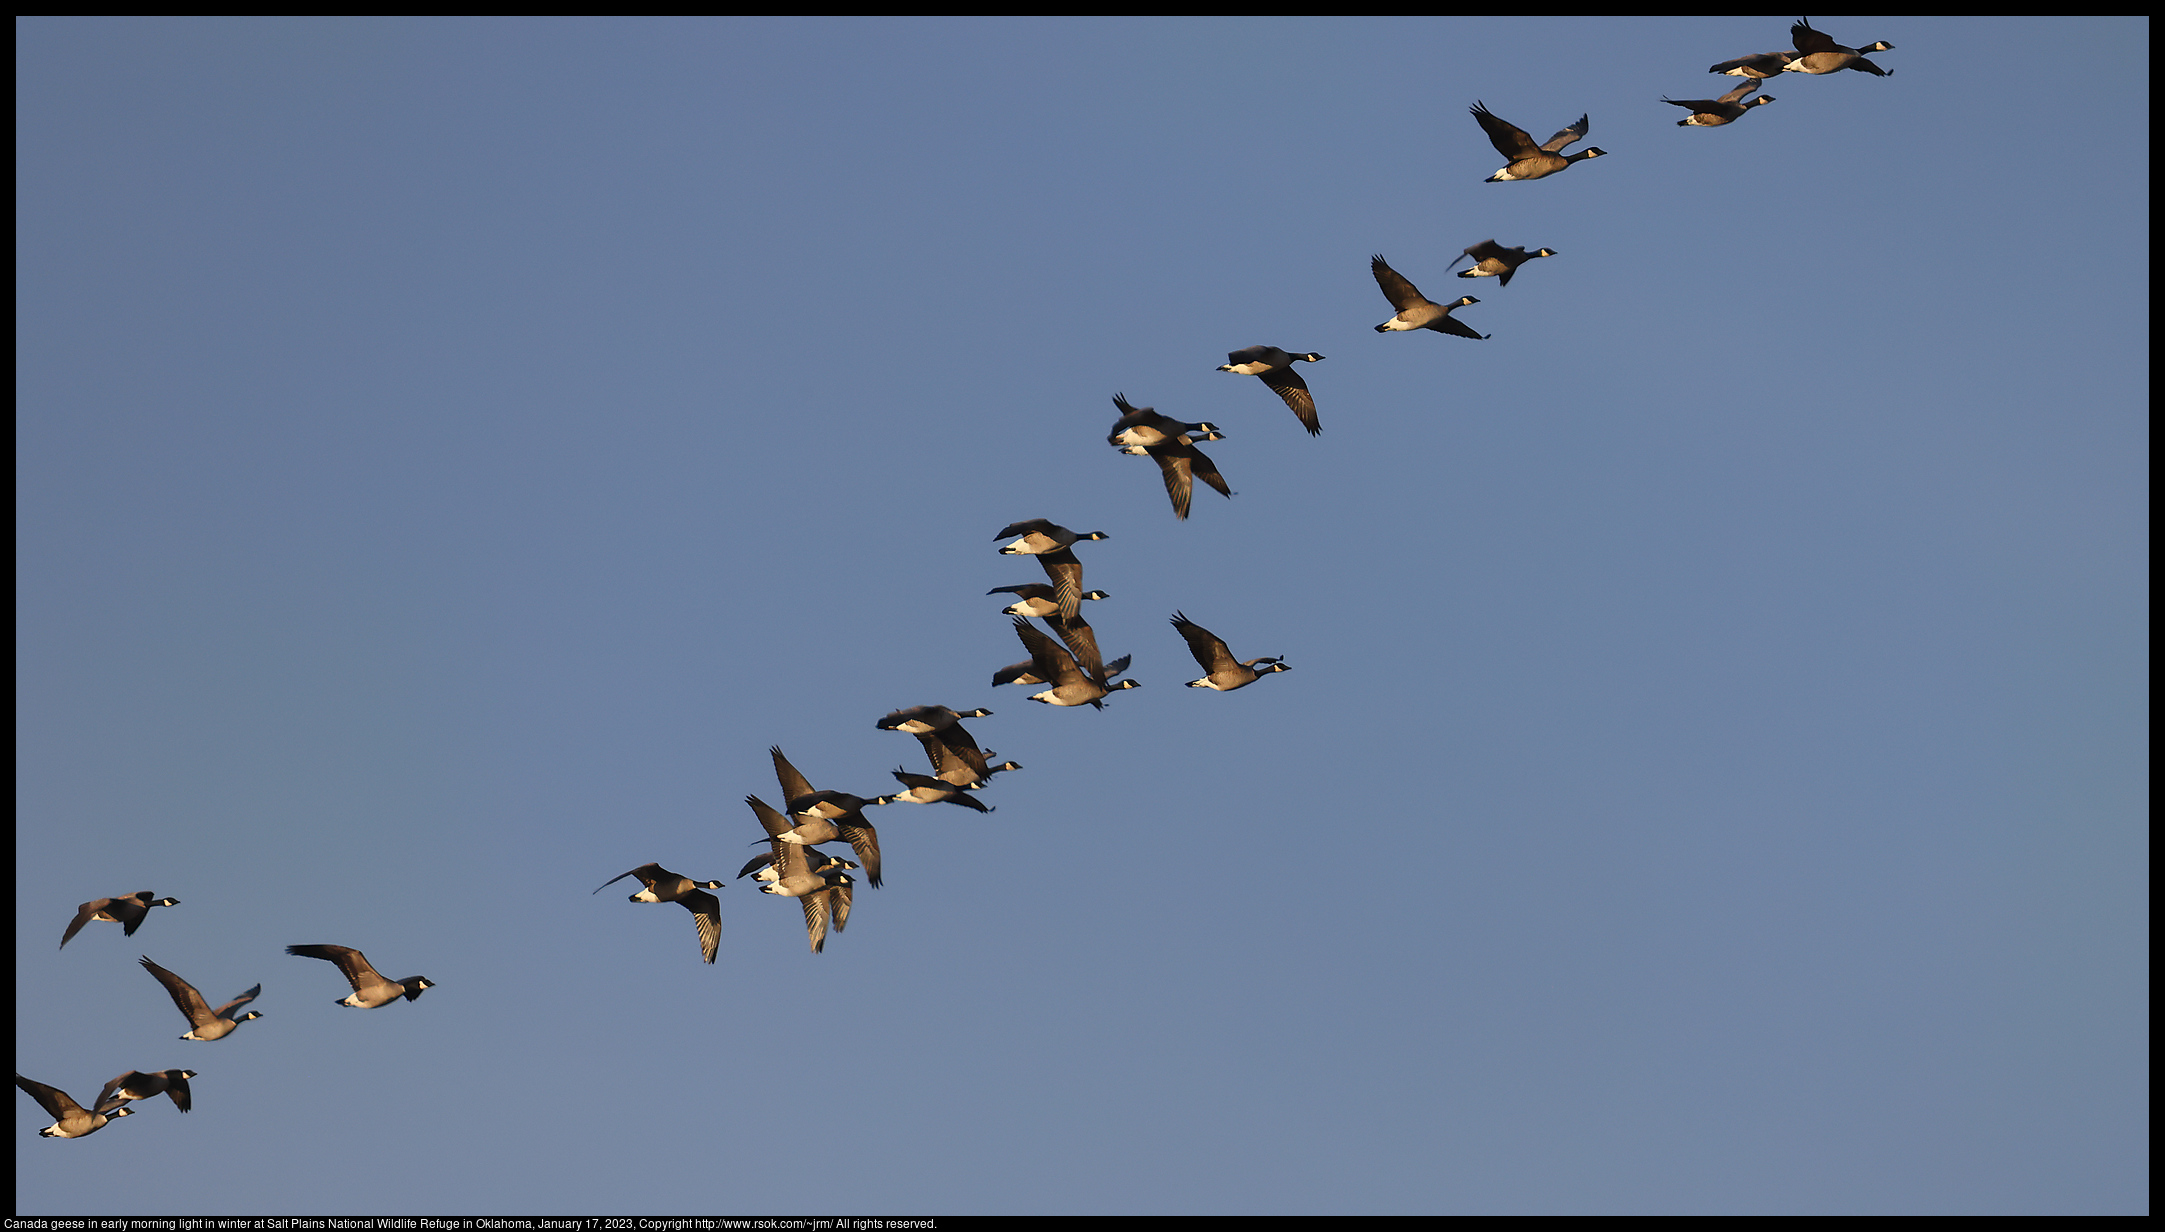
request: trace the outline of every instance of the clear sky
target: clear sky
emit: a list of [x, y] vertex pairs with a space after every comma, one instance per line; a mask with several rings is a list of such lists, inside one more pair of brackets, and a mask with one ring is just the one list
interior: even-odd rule
[[[197, 1069], [192, 1115], [161, 1102], [83, 1142], [36, 1139], [48, 1117], [16, 1095], [20, 1213], [2135, 1213], [2147, 1207], [2145, 775], [2149, 26], [2141, 20], [1812, 17], [1895, 75], [1782, 76], [1737, 124], [1684, 129], [1661, 99], [1719, 95], [1709, 63], [1786, 46], [1791, 15], [1703, 19], [1133, 20], [32, 19], [18, 24], [18, 1070], [84, 1098], [124, 1069]], [[927, 702], [995, 710], [970, 729], [1023, 766], [982, 793], [997, 814], [900, 804], [878, 811], [888, 880], [815, 957], [795, 906], [732, 883], [712, 968], [683, 910], [588, 891], [635, 864], [728, 879], [750, 852], [777, 742], [818, 786], [875, 795], [923, 754], [878, 717]], [[1098, 711], [1042, 708], [989, 677], [1024, 654], [989, 588], [1042, 577], [995, 550], [994, 531], [1033, 516], [1112, 536], [1081, 548], [1099, 642], [1144, 684]], [[1106, 448], [1114, 393], [1227, 431], [1209, 451], [1237, 493], [1174, 520], [1151, 463]], [[1587, 112], [1602, 157], [1536, 183], [1484, 184], [1501, 161], [1466, 111], [1477, 100], [1542, 138]], [[1293, 670], [1228, 696], [1179, 686], [1199, 673], [1167, 621], [1174, 610]], [[1315, 352], [1316, 439], [1257, 380], [1212, 369], [1253, 343]], [[357, 1012], [333, 968], [282, 949], [336, 943], [438, 986], [414, 1003]], [[262, 1019], [196, 1044], [138, 954], [224, 999], [260, 981]], [[1493, 338], [1384, 333], [1373, 252]], [[78, 902], [148, 888], [183, 905], [53, 948]], [[1505, 287], [1447, 276], [1464, 246], [1553, 247]]]

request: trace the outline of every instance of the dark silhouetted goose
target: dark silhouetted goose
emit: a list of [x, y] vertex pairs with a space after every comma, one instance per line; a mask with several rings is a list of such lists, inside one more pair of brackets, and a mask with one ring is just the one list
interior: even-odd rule
[[1135, 680], [1123, 680], [1111, 685], [1091, 678], [1078, 665], [1070, 653], [1024, 618], [1014, 618], [1016, 633], [1032, 656], [1033, 672], [1041, 680], [1052, 684], [1052, 688], [1031, 696], [1031, 700], [1058, 706], [1074, 706], [1086, 704], [1102, 710], [1102, 698], [1109, 692], [1140, 686]]
[[1115, 393], [1113, 400], [1122, 413], [1107, 438], [1109, 444], [1118, 447], [1157, 445], [1190, 438], [1213, 441], [1223, 439], [1221, 430], [1209, 422], [1185, 423], [1160, 414], [1150, 407], [1135, 408], [1125, 400], [1124, 395]]
[[[425, 977], [417, 976], [394, 981], [378, 973], [359, 950], [339, 945], [311, 944], [288, 946], [285, 951], [290, 955], [318, 959], [334, 963], [353, 989], [352, 994], [335, 1002], [346, 1007], [374, 1009], [403, 1000], [413, 1001], [434, 984]], [[664, 901], [635, 896], [632, 901]], [[717, 882], [705, 883], [718, 887], [723, 883]], [[656, 865], [645, 866], [660, 871]]]
[[1727, 124], [1744, 114], [1753, 107], [1776, 101], [1773, 96], [1759, 96], [1742, 103], [1738, 101], [1759, 88], [1761, 80], [1754, 78], [1731, 90], [1716, 100], [1673, 100], [1664, 96], [1661, 101], [1669, 104], [1687, 108], [1692, 112], [1687, 118], [1676, 122], [1678, 126], [1718, 126]]
[[956, 804], [976, 811], [989, 813], [994, 808], [985, 805], [969, 794], [969, 789], [932, 776], [911, 773], [899, 767], [892, 772], [894, 778], [905, 786], [905, 790], [892, 796], [894, 801], [927, 804], [946, 802]]
[[1320, 434], [1319, 418], [1312, 396], [1303, 378], [1291, 365], [1296, 361], [1318, 362], [1327, 358], [1319, 353], [1290, 353], [1272, 346], [1253, 346], [1228, 353], [1228, 363], [1215, 370], [1256, 376], [1281, 397], [1311, 435]]
[[1373, 328], [1378, 332], [1393, 332], [1426, 329], [1478, 340], [1487, 338], [1450, 316], [1453, 309], [1481, 302], [1474, 297], [1464, 296], [1450, 305], [1440, 305], [1426, 299], [1416, 287], [1390, 267], [1382, 255], [1372, 256], [1372, 272], [1384, 295], [1397, 311], [1396, 316]]
[[1102, 540], [1110, 537], [1102, 532], [1079, 534], [1041, 518], [1010, 524], [995, 536], [996, 540], [1016, 536], [1015, 541], [999, 548], [1000, 554], [1035, 555], [1053, 585], [1061, 614], [1071, 617], [1076, 614], [1082, 595], [1082, 566], [1070, 549], [1075, 542]]
[[132, 936], [152, 907], [168, 907], [180, 904], [178, 900], [170, 897], [153, 900], [151, 891], [143, 891], [130, 896], [97, 899], [79, 905], [78, 912], [65, 931], [60, 945], [62, 949], [89, 921], [121, 922], [124, 926], [124, 935]]
[[1845, 70], [1855, 70], [1879, 76], [1889, 76], [1892, 72], [1881, 69], [1862, 53], [1892, 50], [1893, 44], [1882, 41], [1860, 48], [1853, 48], [1836, 44], [1830, 36], [1809, 26], [1808, 19], [1801, 19], [1791, 27], [1793, 41], [1798, 53], [1784, 64], [1781, 71], [1813, 75], [1822, 75]]
[[[795, 898], [800, 902], [812, 953], [822, 953], [830, 919], [839, 932], [847, 916], [848, 861], [826, 859], [807, 846], [789, 840], [792, 829], [788, 820], [754, 795], [745, 799], [769, 837], [770, 849], [764, 861], [773, 876], [762, 876], [762, 892]], [[746, 873], [759, 866], [757, 862], [746, 865]]]
[[[721, 888], [724, 883], [718, 880], [694, 881], [664, 868], [657, 863], [650, 863], [618, 875], [597, 888], [592, 894], [626, 877], [637, 877], [645, 887], [641, 892], [628, 896], [628, 901], [639, 903], [677, 902], [686, 908], [694, 918], [703, 959], [707, 964], [715, 962], [718, 950], [720, 923], [718, 898], [705, 891]], [[355, 974], [341, 963], [351, 981]], [[361, 995], [360, 985], [356, 982], [356, 996]], [[310, 954], [311, 957], [328, 957], [321, 954]], [[346, 1004], [355, 1003], [349, 998]]]
[[1161, 471], [1161, 478], [1177, 518], [1183, 520], [1189, 516], [1194, 480], [1199, 478], [1228, 498], [1234, 495], [1212, 460], [1183, 438], [1158, 445], [1125, 447], [1121, 452], [1148, 456], [1156, 461]]
[[1202, 678], [1187, 683], [1187, 687], [1231, 691], [1252, 683], [1262, 675], [1291, 670], [1279, 657], [1267, 657], [1243, 661], [1236, 660], [1225, 643], [1209, 631], [1187, 619], [1181, 612], [1175, 612], [1170, 621], [1187, 643], [1192, 655], [1207, 674]]
[[132, 1114], [133, 1109], [118, 1107], [109, 1113], [86, 1110], [65, 1093], [56, 1088], [27, 1079], [18, 1073], [15, 1079], [18, 1087], [32, 1096], [47, 1113], [55, 1118], [54, 1124], [39, 1131], [39, 1136], [55, 1138], [80, 1138], [95, 1132], [113, 1121]]
[[[838, 838], [849, 843], [862, 864], [868, 879], [875, 888], [882, 886], [880, 846], [876, 829], [862, 814], [865, 805], [890, 803], [890, 797], [864, 798], [840, 792], [813, 790], [807, 779], [790, 764], [777, 745], [770, 748], [778, 781], [786, 800], [785, 806], [792, 815], [806, 815], [832, 824], [830, 834], [815, 826], [805, 828], [805, 835], [791, 841], [818, 843]], [[807, 837], [814, 832], [823, 833], [825, 837]]]
[[251, 1010], [234, 1018], [234, 1013], [253, 1001], [261, 992], [260, 983], [214, 1011], [192, 985], [144, 956], [139, 962], [165, 987], [175, 1004], [191, 1024], [191, 1030], [179, 1038], [184, 1040], [211, 1041], [223, 1038], [237, 1028], [237, 1024], [261, 1017], [261, 1013]]
[[[1057, 595], [1050, 585], [1042, 583], [1026, 583], [989, 590], [986, 594], [1009, 593], [1017, 595], [1019, 600], [1002, 609], [1006, 614], [1033, 617], [1043, 617], [1059, 611]], [[1093, 590], [1079, 596], [1084, 602], [1110, 598], [1108, 592]]]
[[1457, 276], [1463, 278], [1497, 277], [1501, 286], [1507, 286], [1520, 265], [1533, 259], [1557, 255], [1554, 250], [1543, 248], [1530, 254], [1522, 247], [1504, 248], [1491, 239], [1464, 249], [1459, 259], [1471, 258], [1476, 262], [1471, 268], [1458, 272]]
[[1542, 178], [1565, 169], [1575, 162], [1602, 156], [1606, 152], [1593, 146], [1567, 157], [1559, 154], [1563, 148], [1585, 137], [1590, 128], [1585, 114], [1573, 125], [1557, 132], [1548, 141], [1537, 146], [1527, 132], [1497, 117], [1478, 102], [1470, 110], [1496, 148], [1508, 161], [1506, 166], [1487, 178], [1486, 182], [1520, 181]]
[[192, 1094], [187, 1081], [197, 1075], [195, 1071], [179, 1069], [155, 1072], [127, 1071], [105, 1085], [95, 1105], [96, 1111], [108, 1113], [126, 1103], [166, 1094], [182, 1114], [192, 1110]]

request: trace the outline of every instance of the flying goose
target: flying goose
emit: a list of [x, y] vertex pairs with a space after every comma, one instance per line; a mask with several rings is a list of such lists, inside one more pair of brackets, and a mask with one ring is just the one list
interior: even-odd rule
[[999, 549], [1000, 554], [1035, 555], [1054, 587], [1061, 615], [1072, 617], [1076, 614], [1081, 598], [1082, 566], [1070, 549], [1075, 542], [1110, 538], [1103, 532], [1079, 534], [1042, 518], [1011, 524], [996, 535], [995, 540], [1016, 536], [1015, 540]]
[[1122, 414], [1107, 437], [1108, 444], [1117, 447], [1164, 444], [1176, 440], [1191, 438], [1209, 441], [1224, 439], [1221, 430], [1209, 422], [1185, 423], [1160, 414], [1150, 407], [1135, 408], [1125, 400], [1124, 394], [1116, 393], [1112, 399]]
[[1033, 671], [1041, 681], [1052, 683], [1053, 687], [1031, 696], [1031, 700], [1058, 706], [1074, 706], [1086, 704], [1102, 710], [1102, 698], [1111, 691], [1140, 687], [1133, 679], [1123, 679], [1117, 684], [1108, 684], [1093, 679], [1082, 671], [1071, 654], [1024, 618], [1013, 618], [1015, 630], [1032, 657]]
[[1290, 353], [1273, 346], [1254, 346], [1228, 353], [1228, 362], [1215, 370], [1256, 376], [1281, 397], [1311, 435], [1321, 434], [1319, 419], [1312, 396], [1303, 378], [1292, 366], [1295, 361], [1322, 362], [1326, 357], [1317, 353]]
[[1539, 179], [1558, 172], [1578, 161], [1602, 156], [1605, 152], [1596, 146], [1566, 157], [1558, 153], [1565, 147], [1584, 138], [1589, 130], [1587, 115], [1573, 125], [1557, 132], [1546, 142], [1536, 146], [1529, 134], [1494, 115], [1479, 101], [1470, 110], [1496, 148], [1509, 162], [1487, 179], [1485, 183]]
[[129, 896], [97, 899], [79, 905], [78, 912], [66, 929], [60, 944], [61, 949], [91, 920], [123, 923], [125, 936], [132, 936], [147, 915], [149, 908], [179, 905], [179, 900], [170, 897], [153, 900], [151, 891], [143, 891]]
[[832, 824], [830, 834], [811, 826], [805, 833], [821, 832], [826, 836], [817, 838], [800, 837], [792, 842], [822, 843], [838, 838], [848, 842], [862, 864], [870, 883], [876, 888], [882, 886], [880, 846], [876, 829], [863, 815], [862, 808], [868, 804], [885, 804], [891, 802], [891, 797], [879, 797], [868, 800], [847, 793], [813, 790], [808, 781], [786, 758], [778, 746], [771, 746], [770, 751], [787, 810], [794, 815], [809, 815]]
[[1397, 311], [1394, 317], [1375, 327], [1376, 332], [1393, 332], [1426, 329], [1478, 340], [1488, 338], [1448, 315], [1456, 308], [1481, 302], [1474, 297], [1464, 296], [1450, 305], [1440, 305], [1428, 300], [1407, 280], [1390, 267], [1381, 254], [1372, 256], [1372, 272], [1384, 295]]
[[994, 812], [994, 807], [985, 805], [970, 795], [968, 788], [931, 776], [911, 773], [898, 766], [891, 774], [907, 789], [891, 797], [896, 801], [924, 804], [947, 802], [963, 806], [982, 813]]
[[56, 1118], [54, 1124], [38, 1131], [40, 1137], [75, 1138], [87, 1136], [113, 1121], [132, 1114], [134, 1110], [119, 1106], [108, 1113], [85, 1110], [62, 1090], [28, 1079], [17, 1073], [16, 1086], [31, 1095], [48, 1114]]
[[260, 994], [261, 984], [256, 985], [213, 1012], [194, 986], [144, 956], [139, 963], [165, 987], [175, 1004], [191, 1024], [191, 1030], [179, 1038], [183, 1040], [210, 1041], [220, 1039], [234, 1031], [239, 1023], [262, 1017], [259, 1012], [251, 1010], [235, 1018], [235, 1012], [253, 1001]]
[[[725, 884], [718, 880], [694, 881], [666, 869], [656, 863], [649, 863], [614, 877], [591, 893], [595, 893], [626, 877], [637, 877], [647, 888], [628, 897], [628, 901], [639, 903], [678, 902], [693, 915], [704, 962], [715, 963], [718, 948], [720, 925], [718, 898], [705, 891], [720, 888]], [[363, 995], [358, 975], [340, 958], [340, 967], [355, 984], [357, 998]], [[397, 990], [394, 986], [384, 1002], [395, 998]], [[310, 957], [332, 957], [324, 953], [311, 953]], [[342, 947], [306, 947], [312, 949], [337, 949]], [[358, 952], [345, 951], [358, 961]], [[344, 1004], [357, 1004], [355, 998], [349, 998]], [[419, 996], [418, 989], [410, 995]], [[364, 961], [359, 964], [366, 971]]]
[[[424, 977], [416, 976], [394, 981], [378, 973], [359, 950], [339, 945], [313, 944], [288, 946], [285, 951], [290, 955], [324, 960], [334, 963], [350, 984], [354, 992], [335, 1003], [348, 1007], [374, 1009], [403, 1000], [414, 1001], [434, 983]], [[662, 901], [634, 895], [632, 901]], [[701, 930], [703, 941], [706, 928], [703, 922]], [[717, 882], [707, 883], [718, 887], [723, 883]], [[647, 866], [660, 871], [657, 866]]]
[[1523, 247], [1505, 248], [1490, 239], [1464, 249], [1459, 259], [1473, 258], [1475, 263], [1471, 268], [1457, 272], [1457, 277], [1464, 278], [1497, 277], [1501, 286], [1507, 286], [1519, 266], [1532, 259], [1557, 255], [1555, 250], [1544, 248], [1529, 254]]
[[1199, 679], [1187, 682], [1187, 687], [1231, 691], [1252, 683], [1262, 675], [1290, 670], [1281, 658], [1271, 657], [1237, 661], [1225, 643], [1209, 631], [1187, 619], [1182, 612], [1175, 612], [1170, 621], [1187, 643], [1192, 655], [1207, 674]]
[[1759, 88], [1761, 81], [1755, 77], [1714, 100], [1674, 100], [1663, 96], [1662, 102], [1687, 108], [1692, 112], [1687, 118], [1676, 122], [1678, 126], [1718, 126], [1727, 124], [1743, 115], [1753, 107], [1776, 101], [1774, 96], [1759, 96], [1742, 103], [1738, 101]]
[[94, 1106], [97, 1111], [108, 1113], [131, 1101], [153, 1098], [159, 1094], [166, 1094], [183, 1114], [192, 1110], [192, 1095], [187, 1081], [197, 1075], [195, 1071], [179, 1069], [155, 1072], [127, 1071], [105, 1085]]
[[[746, 802], [768, 834], [770, 850], [765, 860], [774, 875], [761, 877], [761, 892], [796, 898], [800, 903], [812, 952], [821, 953], [831, 918], [838, 932], [847, 918], [849, 876], [844, 869], [848, 862], [823, 858], [809, 847], [787, 840], [792, 830], [788, 820], [757, 797], [747, 795]], [[757, 862], [746, 866], [745, 873], [757, 867]]]
[[1864, 56], [1863, 52], [1875, 52], [1895, 49], [1891, 43], [1880, 41], [1861, 48], [1853, 48], [1836, 44], [1830, 36], [1809, 26], [1808, 19], [1801, 19], [1791, 27], [1793, 42], [1799, 54], [1789, 59], [1780, 70], [1817, 76], [1849, 69], [1880, 76], [1891, 76], [1891, 71], [1883, 70]]
[[1234, 495], [1211, 459], [1183, 438], [1157, 445], [1124, 447], [1123, 453], [1151, 456], [1159, 465], [1162, 481], [1178, 519], [1184, 520], [1189, 516], [1194, 479], [1199, 478], [1228, 498]]
[[[1012, 593], [1019, 597], [1016, 601], [1001, 610], [1006, 614], [1021, 616], [1042, 617], [1059, 611], [1058, 599], [1052, 587], [1043, 583], [1025, 583], [988, 590], [985, 594]], [[1108, 592], [1093, 590], [1080, 595], [1080, 600], [1089, 601], [1110, 598]]]

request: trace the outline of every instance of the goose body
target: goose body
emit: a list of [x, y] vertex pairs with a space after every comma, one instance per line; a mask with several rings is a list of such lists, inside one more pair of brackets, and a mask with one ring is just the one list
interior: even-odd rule
[[1812, 75], [1822, 75], [1847, 70], [1855, 70], [1882, 77], [1892, 75], [1867, 59], [1863, 53], [1892, 50], [1894, 45], [1881, 40], [1860, 49], [1836, 44], [1830, 36], [1809, 26], [1808, 19], [1801, 19], [1791, 27], [1792, 38], [1798, 54], [1788, 59], [1781, 71]]
[[1390, 267], [1381, 254], [1372, 256], [1371, 271], [1386, 298], [1398, 312], [1391, 319], [1374, 327], [1377, 332], [1394, 332], [1424, 329], [1479, 340], [1488, 338], [1450, 316], [1453, 309], [1481, 302], [1474, 297], [1464, 296], [1450, 305], [1437, 304], [1425, 298], [1416, 287]]
[[[598, 887], [593, 893], [627, 877], [637, 877], [646, 888], [628, 897], [628, 901], [640, 903], [676, 902], [684, 906], [694, 919], [704, 963], [712, 964], [717, 958], [720, 928], [719, 899], [705, 891], [721, 888], [724, 883], [718, 880], [692, 881], [653, 862], [620, 874]], [[363, 996], [360, 984], [355, 982], [355, 998]], [[341, 969], [346, 970], [350, 980], [356, 977], [341, 961]], [[342, 1004], [358, 1004], [353, 997]], [[341, 947], [306, 947], [327, 950]], [[308, 954], [312, 957], [330, 957], [325, 954]], [[395, 993], [378, 1004], [395, 998]], [[419, 996], [418, 989], [410, 995]]]
[[91, 920], [123, 923], [125, 936], [132, 936], [152, 907], [167, 907], [179, 905], [179, 900], [172, 898], [153, 899], [150, 890], [122, 897], [95, 899], [79, 905], [78, 912], [66, 929], [60, 944], [61, 949]]
[[[336, 1003], [348, 1007], [369, 1009], [378, 1008], [402, 1000], [413, 1001], [434, 984], [428, 978], [417, 976], [394, 981], [378, 973], [358, 949], [338, 945], [313, 944], [288, 946], [285, 951], [290, 955], [318, 959], [334, 963], [352, 987], [352, 993]], [[634, 896], [634, 901], [659, 901]]]
[[1662, 102], [1689, 109], [1691, 113], [1687, 118], [1676, 122], [1678, 126], [1716, 126], [1725, 125], [1740, 117], [1753, 107], [1777, 101], [1772, 95], [1753, 97], [1747, 102], [1738, 101], [1759, 88], [1761, 81], [1755, 78], [1713, 100], [1674, 100], [1663, 96]]
[[994, 811], [993, 807], [985, 805], [969, 794], [969, 789], [932, 776], [911, 773], [899, 767], [891, 773], [896, 780], [904, 785], [905, 790], [892, 796], [894, 801], [927, 804], [945, 802], [959, 805], [983, 813]]
[[1158, 445], [1192, 437], [1204, 440], [1223, 439], [1220, 429], [1208, 422], [1190, 424], [1159, 414], [1151, 407], [1134, 407], [1125, 400], [1124, 394], [1115, 393], [1113, 400], [1122, 413], [1107, 438], [1108, 444], [1118, 447]]
[[[1026, 583], [1012, 586], [994, 588], [986, 594], [1011, 593], [1017, 596], [1017, 601], [1002, 609], [1005, 614], [1041, 618], [1059, 611], [1058, 597], [1052, 586], [1044, 583]], [[1091, 590], [1080, 595], [1081, 601], [1091, 601], [1109, 598], [1109, 593], [1101, 590]]]
[[165, 988], [177, 1007], [191, 1023], [191, 1030], [179, 1038], [184, 1040], [211, 1041], [221, 1039], [235, 1030], [240, 1023], [262, 1017], [260, 1013], [252, 1010], [234, 1015], [261, 994], [261, 984], [257, 985], [215, 1010], [211, 1009], [197, 990], [183, 979], [144, 956], [139, 961]]
[[195, 1071], [180, 1069], [151, 1072], [128, 1071], [108, 1082], [102, 1090], [94, 1107], [96, 1111], [108, 1113], [128, 1102], [152, 1098], [165, 1093], [182, 1114], [192, 1110], [192, 1094], [187, 1081], [197, 1075]]
[[1557, 132], [1546, 142], [1536, 145], [1528, 133], [1489, 112], [1482, 103], [1477, 102], [1470, 110], [1498, 152], [1509, 161], [1484, 182], [1501, 182], [1538, 179], [1560, 172], [1576, 162], [1602, 156], [1606, 153], [1596, 146], [1568, 156], [1559, 153], [1562, 149], [1584, 138], [1589, 130], [1588, 116], [1584, 115], [1573, 125]]
[[19, 1088], [32, 1096], [48, 1115], [55, 1117], [54, 1124], [39, 1131], [39, 1137], [62, 1138], [80, 1138], [96, 1132], [113, 1121], [132, 1114], [133, 1110], [120, 1105], [109, 1112], [100, 1112], [83, 1108], [62, 1090], [26, 1078], [18, 1073], [15, 1081]]
[[1215, 370], [1257, 376], [1283, 400], [1311, 435], [1321, 434], [1320, 423], [1313, 398], [1303, 378], [1292, 366], [1297, 361], [1318, 362], [1327, 358], [1319, 353], [1291, 353], [1273, 346], [1253, 346], [1228, 353], [1228, 363]]
[[1281, 658], [1267, 657], [1243, 661], [1236, 660], [1225, 642], [1185, 617], [1183, 613], [1175, 612], [1170, 621], [1187, 643], [1191, 654], [1207, 674], [1202, 678], [1187, 682], [1187, 687], [1231, 691], [1252, 683], [1263, 675], [1290, 670]]
[[1532, 259], [1557, 255], [1555, 250], [1544, 248], [1530, 254], [1522, 247], [1504, 248], [1491, 239], [1464, 249], [1459, 259], [1473, 258], [1475, 264], [1467, 270], [1459, 271], [1457, 277], [1464, 278], [1497, 277], [1501, 286], [1507, 286], [1519, 266]]

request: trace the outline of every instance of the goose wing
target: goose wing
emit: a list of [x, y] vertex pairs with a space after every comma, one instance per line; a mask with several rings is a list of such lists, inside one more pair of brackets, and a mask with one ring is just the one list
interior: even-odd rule
[[769, 748], [781, 792], [786, 802], [802, 796], [812, 794], [813, 790], [808, 780], [787, 760], [778, 745]]
[[[600, 889], [605, 888], [627, 877], [637, 877], [644, 883], [651, 886], [664, 872], [658, 864], [650, 863], [628, 871], [610, 879], [590, 893], [598, 893]], [[298, 953], [297, 948], [289, 947], [288, 953]], [[322, 957], [328, 956], [311, 954], [305, 956]], [[318, 949], [324, 947], [304, 947]]]
[[1313, 398], [1302, 376], [1289, 365], [1258, 374], [1258, 378], [1280, 396], [1311, 435], [1319, 434], [1321, 430]]
[[[212, 1012], [198, 991], [183, 979], [144, 956], [139, 961], [166, 989], [176, 1006], [194, 1026], [204, 1026], [220, 1016]], [[242, 1003], [254, 996], [253, 991]]]
[[710, 964], [715, 962], [719, 941], [720, 923], [718, 898], [705, 890], [695, 890], [678, 899], [693, 915], [699, 938], [703, 961]]
[[1406, 279], [1390, 267], [1382, 255], [1372, 255], [1371, 267], [1372, 273], [1382, 292], [1395, 309], [1402, 313], [1414, 307], [1431, 303]]
[[89, 922], [98, 917], [99, 913], [106, 911], [115, 900], [108, 898], [102, 898], [81, 904], [77, 914], [65, 930], [60, 946], [62, 948]]
[[1237, 663], [1227, 645], [1208, 630], [1187, 619], [1182, 612], [1176, 611], [1170, 621], [1187, 643], [1191, 654], [1208, 675], [1235, 667]]
[[1583, 113], [1579, 120], [1570, 126], [1558, 131], [1546, 142], [1541, 145], [1540, 150], [1551, 153], [1557, 153], [1569, 145], [1584, 138], [1589, 130], [1589, 116]]
[[1483, 103], [1478, 101], [1470, 110], [1498, 152], [1508, 159], [1514, 161], [1531, 156], [1539, 150], [1528, 133], [1489, 112]]
[[[290, 955], [314, 958], [334, 962], [356, 993], [368, 988], [390, 983], [369, 964], [361, 952], [353, 948], [335, 945], [299, 945], [286, 947], [286, 952]], [[659, 868], [650, 864], [647, 868]]]

